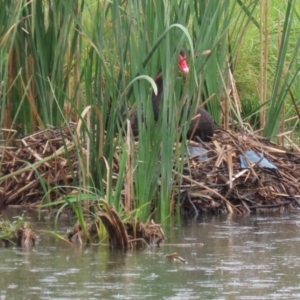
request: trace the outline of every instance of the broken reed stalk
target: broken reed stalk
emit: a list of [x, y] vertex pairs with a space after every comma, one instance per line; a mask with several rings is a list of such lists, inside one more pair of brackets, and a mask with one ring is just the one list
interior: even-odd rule
[[266, 108], [265, 104], [267, 97], [267, 84], [268, 76], [267, 72], [268, 64], [268, 11], [268, 0], [261, 0], [260, 3], [260, 78], [259, 95], [261, 107], [260, 112], [260, 125], [262, 128], [265, 127], [266, 117]]
[[[86, 156], [79, 155], [79, 159], [81, 168], [83, 183], [83, 189], [88, 190], [91, 185], [92, 187], [91, 180], [91, 168], [90, 164], [92, 152], [91, 150], [92, 144], [91, 135], [96, 128], [97, 125], [99, 130], [100, 135], [98, 147], [98, 159], [101, 159], [103, 156], [103, 139], [104, 133], [102, 113], [98, 106], [92, 105], [88, 105], [83, 111], [77, 125], [76, 131], [76, 135], [77, 139], [76, 140], [78, 149], [81, 149], [81, 129], [83, 121], [85, 117], [87, 118], [86, 131], [85, 138], [87, 146], [86, 147]], [[92, 110], [96, 112], [98, 123], [96, 124], [91, 121]], [[83, 204], [85, 214], [89, 212], [89, 201], [85, 201]], [[83, 159], [85, 156], [85, 162]]]
[[97, 213], [97, 214], [105, 227], [109, 237], [109, 242], [110, 244], [113, 248], [128, 249], [129, 243], [129, 242], [126, 230], [124, 225], [122, 221], [117, 213], [113, 207], [109, 206], [107, 202], [101, 199], [99, 201], [100, 205], [101, 204], [105, 207]]
[[124, 206], [124, 210], [125, 214], [128, 214], [132, 211], [133, 207], [133, 178], [134, 174], [133, 159], [133, 153], [134, 149], [132, 146], [132, 133], [130, 120], [128, 118], [127, 123], [127, 129], [126, 142], [127, 152], [126, 169], [124, 187], [125, 193]]

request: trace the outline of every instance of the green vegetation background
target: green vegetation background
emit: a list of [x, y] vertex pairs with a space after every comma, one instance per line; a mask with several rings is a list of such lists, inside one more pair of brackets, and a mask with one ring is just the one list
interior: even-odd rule
[[[31, 1], [1, 0], [0, 5], [0, 115], [3, 141], [8, 141], [11, 130], [16, 130], [18, 134], [29, 134], [39, 129], [66, 126], [72, 121], [83, 123], [74, 139], [80, 166], [78, 186], [72, 187], [80, 193], [63, 197], [62, 203], [79, 209], [82, 201], [93, 201], [100, 198], [114, 204], [119, 211], [129, 211], [145, 220], [154, 208], [159, 219], [165, 219], [173, 210], [171, 198], [176, 202], [179, 191], [174, 191], [174, 183], [180, 184], [183, 165], [182, 157], [186, 155], [186, 141], [180, 142], [180, 137], [185, 135], [194, 110], [207, 99], [205, 106], [217, 122], [226, 128], [242, 128], [259, 130], [265, 136], [274, 139], [277, 133], [292, 129], [297, 132], [299, 116], [297, 108], [300, 94], [298, 73], [299, 69], [299, 5], [297, 1], [257, 0], [247, 1], [193, 0], [181, 1], [131, 0]], [[151, 90], [156, 88], [153, 79], [160, 68], [164, 74], [164, 99], [161, 119], [154, 125], [151, 110]], [[189, 54], [190, 74], [185, 78], [177, 72], [177, 55], [182, 46]], [[146, 122], [139, 122], [139, 139], [138, 146], [131, 137], [127, 121], [135, 110], [140, 121], [143, 117]], [[230, 78], [231, 71], [237, 87], [235, 94], [233, 82]], [[47, 188], [45, 184], [45, 201], [50, 200]]]

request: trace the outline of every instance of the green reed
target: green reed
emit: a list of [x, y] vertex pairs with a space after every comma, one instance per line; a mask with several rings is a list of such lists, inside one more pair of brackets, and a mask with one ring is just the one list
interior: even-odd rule
[[[16, 128], [22, 134], [53, 126], [64, 126], [71, 120], [82, 123], [74, 140], [80, 165], [79, 178], [74, 178], [85, 197], [67, 197], [65, 203], [81, 213], [81, 201], [89, 207], [87, 193], [96, 191], [98, 196], [112, 204], [120, 211], [140, 208], [138, 212], [140, 218], [145, 221], [153, 211], [159, 220], [163, 220], [172, 213], [170, 198], [181, 190], [174, 192], [174, 183], [180, 183], [183, 169], [183, 157], [187, 154], [185, 137], [193, 111], [207, 99], [206, 106], [217, 122], [221, 124], [222, 106], [225, 102], [225, 125], [235, 122], [243, 126], [239, 113], [228, 97], [229, 64], [233, 72], [240, 51], [240, 45], [250, 26], [260, 27], [257, 12], [259, 1], [241, 1], [199, 0], [177, 1], [134, 0], [94, 1], [89, 0], [73, 1], [7, 1], [0, 1], [0, 15], [3, 21], [0, 30], [0, 73], [3, 83], [1, 87], [1, 127]], [[278, 114], [286, 96], [286, 88], [291, 86], [296, 79], [294, 69], [299, 42], [294, 45], [294, 51], [286, 70], [285, 56], [294, 18], [299, 18], [295, 13], [295, 1], [287, 1], [286, 11], [278, 63], [273, 69], [276, 74], [270, 103], [266, 100], [267, 110], [265, 135], [275, 135], [279, 124]], [[164, 77], [164, 92], [161, 117], [154, 123], [151, 102], [151, 95], [154, 88], [152, 79], [160, 69]], [[177, 71], [177, 56], [181, 47], [186, 49], [189, 57], [190, 73], [185, 77]], [[127, 127], [127, 121], [135, 110], [140, 121], [138, 143], [135, 143]], [[87, 149], [87, 154], [81, 149], [82, 142]]]

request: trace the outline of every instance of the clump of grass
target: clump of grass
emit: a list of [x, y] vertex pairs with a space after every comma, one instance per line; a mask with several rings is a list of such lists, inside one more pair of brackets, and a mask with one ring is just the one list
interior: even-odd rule
[[19, 247], [27, 247], [35, 244], [36, 236], [34, 232], [33, 232], [29, 223], [25, 221], [23, 216], [17, 216], [14, 221], [11, 222], [0, 219], [0, 240], [3, 245], [6, 246], [11, 245], [9, 244], [21, 246]]

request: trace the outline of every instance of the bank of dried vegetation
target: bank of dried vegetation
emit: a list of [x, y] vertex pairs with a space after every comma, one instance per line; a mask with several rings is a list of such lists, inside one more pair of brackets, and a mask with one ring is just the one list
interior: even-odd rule
[[[182, 214], [189, 216], [193, 216], [203, 213], [221, 213], [226, 212], [240, 214], [271, 209], [272, 210], [292, 209], [300, 205], [300, 187], [298, 178], [300, 178], [300, 150], [295, 144], [291, 150], [284, 149], [264, 138], [243, 131], [235, 133], [230, 131], [217, 130], [211, 142], [205, 143], [197, 143], [193, 142], [189, 144], [190, 154], [184, 157], [185, 161], [183, 174], [176, 173], [172, 196], [174, 211], [180, 206]], [[38, 205], [45, 195], [45, 189], [49, 191], [50, 187], [63, 186], [59, 189], [54, 189], [48, 195], [48, 200], [54, 200], [72, 192], [71, 187], [78, 185], [78, 165], [73, 126], [60, 129], [48, 129], [19, 139], [11, 140], [10, 147], [1, 147], [2, 157], [2, 175], [5, 179], [0, 182], [1, 205], [16, 205], [23, 204]], [[116, 171], [118, 168], [118, 154], [115, 158]], [[121, 194], [125, 196], [125, 185], [124, 190]], [[115, 172], [114, 177], [119, 176]], [[138, 142], [134, 144], [138, 147]]]

